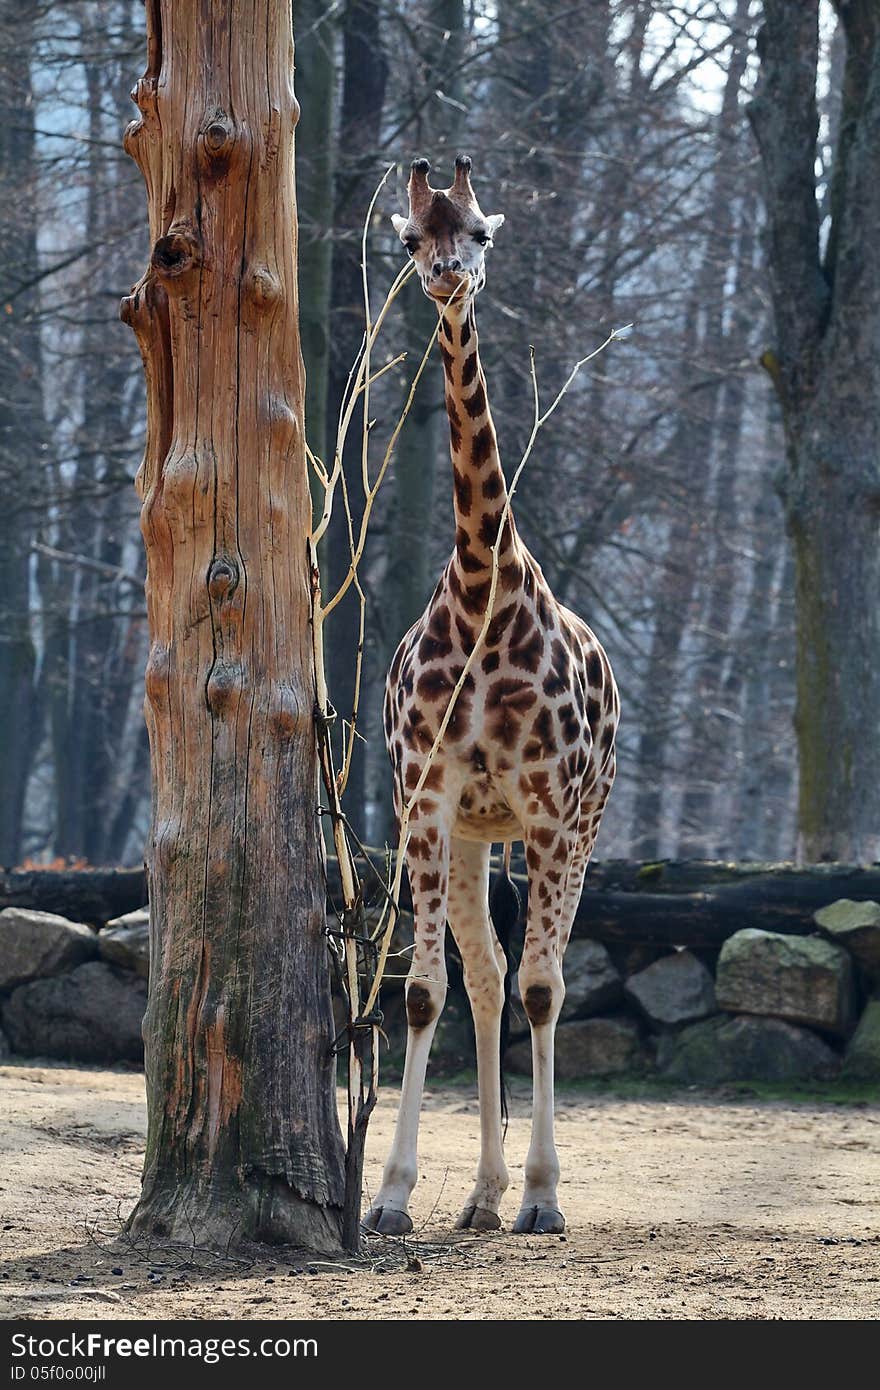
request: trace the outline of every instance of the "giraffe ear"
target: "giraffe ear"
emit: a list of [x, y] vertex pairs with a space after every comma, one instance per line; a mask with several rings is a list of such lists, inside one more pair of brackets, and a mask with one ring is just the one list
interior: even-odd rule
[[401, 238], [408, 223], [408, 219], [399, 214], [391, 214], [391, 220], [395, 230]]
[[505, 221], [505, 216], [502, 214], [493, 214], [486, 216], [485, 220], [488, 225], [490, 234], [493, 239], [496, 233]]

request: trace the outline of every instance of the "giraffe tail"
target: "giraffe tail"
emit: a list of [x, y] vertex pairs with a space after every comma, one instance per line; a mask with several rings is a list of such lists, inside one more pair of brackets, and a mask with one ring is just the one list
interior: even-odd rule
[[510, 876], [510, 846], [508, 842], [504, 847], [503, 870], [495, 879], [490, 892], [489, 908], [494, 930], [505, 956], [504, 1000], [500, 1024], [500, 1070], [501, 1106], [506, 1135], [508, 1113], [504, 1066], [504, 1058], [510, 1033], [512, 972], [514, 965], [511, 942], [512, 935], [519, 921], [521, 910], [521, 896]]

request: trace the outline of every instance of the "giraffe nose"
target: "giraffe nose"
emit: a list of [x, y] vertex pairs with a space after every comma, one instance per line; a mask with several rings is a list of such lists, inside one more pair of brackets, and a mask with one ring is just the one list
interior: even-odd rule
[[453, 273], [460, 272], [462, 268], [462, 264], [459, 258], [454, 257], [444, 260], [438, 260], [433, 263], [432, 268], [433, 277], [438, 278], [446, 273]]

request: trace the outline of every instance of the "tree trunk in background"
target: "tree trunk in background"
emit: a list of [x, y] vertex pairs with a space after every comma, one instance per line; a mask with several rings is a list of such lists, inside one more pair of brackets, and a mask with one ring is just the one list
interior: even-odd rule
[[[296, 85], [302, 112], [297, 129], [297, 183], [300, 227], [299, 267], [301, 344], [306, 371], [305, 419], [307, 440], [313, 452], [324, 462], [330, 465], [327, 430], [330, 302], [333, 220], [333, 126], [336, 80], [335, 48], [336, 24], [327, 0], [297, 0], [294, 9], [297, 60]], [[323, 501], [323, 490], [310, 469], [312, 492], [319, 508]]]
[[703, 607], [700, 659], [696, 663], [688, 718], [690, 737], [685, 761], [686, 779], [679, 820], [678, 854], [688, 858], [718, 851], [718, 845], [706, 837], [718, 831], [712, 813], [719, 787], [726, 790], [725, 744], [719, 701], [726, 671], [723, 655], [724, 636], [730, 629], [736, 576], [730, 538], [736, 532], [737, 476], [745, 406], [744, 383], [736, 352], [746, 337], [742, 316], [749, 309], [745, 284], [754, 249], [752, 228], [755, 220], [751, 183], [747, 182], [748, 161], [741, 137], [740, 99], [749, 53], [749, 0], [739, 0], [731, 22], [731, 46], [717, 135], [717, 157], [712, 202], [709, 254], [715, 273], [700, 309], [705, 317], [705, 342], [701, 358], [709, 362], [718, 379], [703, 398], [703, 407], [712, 421], [710, 471], [709, 506], [717, 521], [711, 528], [716, 539], [703, 575], [707, 592]]
[[[123, 745], [136, 672], [142, 659], [139, 636], [122, 618], [123, 602], [132, 603], [131, 585], [121, 599], [113, 574], [121, 568], [125, 513], [119, 505], [118, 491], [130, 484], [113, 457], [128, 427], [129, 404], [126, 389], [132, 365], [122, 353], [108, 361], [103, 351], [109, 328], [100, 309], [87, 320], [82, 331], [82, 418], [76, 433], [69, 482], [59, 478], [58, 547], [67, 555], [97, 560], [104, 569], [40, 559], [41, 594], [46, 632], [45, 685], [54, 763], [55, 854], [69, 858], [84, 857], [91, 865], [111, 862], [106, 845], [114, 807], [113, 786], [119, 764], [124, 761]], [[125, 274], [112, 247], [113, 229], [118, 226], [119, 172], [104, 156], [104, 102], [107, 98], [107, 75], [97, 61], [84, 65], [89, 117], [86, 241], [90, 247], [106, 247], [94, 270], [95, 297]], [[94, 16], [84, 16], [79, 27], [83, 53], [99, 53], [102, 34]], [[132, 623], [137, 624], [141, 601], [136, 595]]]
[[[328, 401], [328, 438], [335, 443], [339, 405], [364, 332], [364, 312], [361, 267], [361, 234], [366, 210], [380, 176], [382, 161], [376, 158], [388, 71], [380, 25], [380, 0], [346, 0], [343, 24], [343, 80], [334, 204], [334, 236], [330, 328], [331, 341]], [[330, 697], [342, 721], [350, 720], [354, 697], [355, 664], [359, 637], [359, 604], [353, 586], [328, 621], [325, 638]], [[353, 416], [345, 460], [355, 537], [359, 530], [364, 504], [360, 473], [361, 410], [357, 407]], [[327, 533], [327, 566], [330, 579], [326, 595], [331, 594], [348, 573], [350, 558], [348, 533], [341, 507]], [[346, 798], [357, 822], [366, 801], [364, 744], [356, 740]], [[371, 673], [365, 668], [364, 682]]]
[[30, 65], [38, 5], [4, 0], [0, 4], [0, 234], [0, 482], [4, 498], [0, 510], [0, 709], [0, 866], [13, 867], [20, 859], [25, 792], [36, 743], [39, 720], [34, 688], [35, 652], [31, 631], [29, 563], [42, 471], [43, 415], [37, 289], [37, 204], [31, 188], [35, 141]]
[[799, 759], [799, 852], [805, 860], [880, 858], [880, 604], [880, 307], [880, 18], [875, 0], [854, 0], [838, 7], [847, 42], [842, 108], [831, 191], [831, 227], [824, 259], [820, 259], [820, 230], [815, 181], [817, 131], [816, 81], [819, 49], [819, 0], [792, 5], [782, 0], [765, 0], [759, 89], [748, 111], [762, 157], [768, 220], [767, 245], [776, 328], [776, 350], [764, 355], [782, 406], [788, 461], [784, 501], [794, 551], [797, 622], [797, 697], [795, 718]]
[[[750, 588], [739, 634], [732, 651], [732, 666], [736, 682], [730, 701], [739, 709], [739, 734], [734, 760], [738, 768], [725, 844], [734, 859], [759, 859], [767, 843], [774, 843], [774, 828], [785, 822], [785, 798], [775, 801], [776, 788], [770, 770], [779, 770], [780, 760], [772, 720], [774, 676], [780, 661], [790, 666], [790, 654], [783, 650], [790, 628], [782, 601], [787, 591], [782, 575], [788, 559], [787, 549], [780, 549], [778, 533], [778, 503], [770, 476], [760, 480], [749, 531], [755, 554]], [[772, 457], [772, 441], [776, 431], [769, 417], [775, 405], [765, 396], [767, 455]], [[781, 858], [788, 855], [783, 843]]]
[[[439, 527], [434, 520], [438, 477], [450, 483], [448, 460], [448, 429], [440, 367], [431, 362], [422, 379], [397, 444], [392, 483], [391, 542], [386, 548], [387, 562], [383, 584], [383, 621], [386, 640], [377, 685], [384, 692], [384, 678], [400, 639], [423, 610], [436, 581], [433, 546], [429, 542], [452, 512], [439, 506]], [[413, 136], [412, 158], [429, 157], [436, 170], [434, 183], [451, 182], [462, 117], [463, 82], [460, 67], [465, 47], [464, 0], [444, 0], [430, 6], [432, 43], [426, 56], [426, 70], [414, 74], [419, 86], [411, 93], [416, 102], [423, 90], [442, 90], [444, 100], [435, 98], [422, 107]], [[404, 291], [403, 312], [409, 381], [413, 376], [437, 323], [437, 311], [414, 279]], [[377, 844], [393, 835], [392, 783], [384, 745], [378, 752], [371, 837]]]
[[[75, 282], [77, 295], [90, 295], [91, 306], [74, 336], [75, 384], [68, 419], [71, 426], [69, 456], [63, 469], [55, 459], [50, 473], [55, 502], [40, 519], [39, 540], [62, 554], [55, 557], [39, 551], [37, 571], [44, 647], [41, 679], [51, 738], [55, 821], [51, 845], [56, 855], [101, 864], [116, 862], [131, 824], [133, 787], [141, 797], [146, 792], [147, 768], [134, 752], [141, 720], [138, 676], [146, 654], [143, 597], [136, 580], [120, 580], [136, 517], [130, 494], [131, 419], [138, 408], [139, 391], [132, 391], [138, 366], [128, 351], [128, 335], [109, 308], [118, 287], [130, 273], [130, 257], [118, 248], [119, 230], [140, 214], [141, 193], [127, 159], [109, 160], [105, 143], [128, 113], [126, 76], [118, 49], [124, 46], [127, 26], [121, 21], [108, 50], [106, 6], [79, 7], [77, 22], [80, 51], [90, 59], [82, 66], [89, 135], [83, 159], [86, 258]], [[128, 808], [128, 825], [123, 832], [119, 814]], [[127, 568], [137, 574], [140, 564], [129, 561]]]
[[[448, 434], [441, 372], [428, 367], [398, 441], [394, 471], [393, 541], [389, 546], [385, 586], [389, 644], [386, 654], [389, 664], [400, 638], [421, 613], [437, 578], [433, 575], [431, 547], [425, 541], [431, 533], [438, 463], [448, 459]], [[441, 88], [446, 100], [431, 100], [420, 113], [418, 128], [413, 133], [412, 157], [428, 157], [436, 169], [435, 184], [453, 180], [452, 167], [461, 125], [463, 88], [460, 68], [465, 42], [463, 0], [444, 0], [430, 7], [432, 20], [442, 38], [431, 47], [427, 71], [418, 75], [425, 90]], [[407, 287], [403, 309], [410, 379], [437, 324], [437, 309], [424, 295], [415, 280]], [[450, 479], [448, 467], [442, 475]]]
[[145, 1032], [149, 1124], [142, 1196], [128, 1223], [134, 1234], [225, 1248], [246, 1239], [291, 1242], [322, 1250], [339, 1248], [344, 1160], [336, 1111], [319, 834], [307, 535], [310, 505], [303, 447], [303, 379], [298, 330], [291, 17], [288, 0], [207, 0], [201, 7], [147, 0], [149, 65], [135, 92], [141, 115], [125, 135], [147, 183], [152, 251], [149, 268], [122, 307], [142, 350], [148, 389], [148, 435], [139, 485], [148, 568], [148, 608], [151, 644], [146, 680], [154, 785], [149, 852], [152, 969]]

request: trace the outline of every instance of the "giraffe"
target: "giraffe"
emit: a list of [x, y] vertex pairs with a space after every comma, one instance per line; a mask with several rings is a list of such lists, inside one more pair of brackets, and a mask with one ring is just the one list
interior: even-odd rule
[[[480, 1122], [480, 1154], [475, 1185], [456, 1223], [458, 1228], [499, 1229], [499, 1206], [509, 1181], [502, 1148], [500, 1036], [506, 958], [488, 913], [490, 847], [523, 842], [528, 875], [528, 906], [518, 986], [532, 1036], [533, 1110], [521, 1208], [512, 1227], [516, 1233], [559, 1233], [566, 1227], [557, 1199], [559, 1163], [554, 1140], [553, 1060], [555, 1028], [564, 997], [562, 959], [604, 806], [614, 778], [619, 696], [605, 651], [585, 623], [557, 601], [509, 515], [499, 548], [499, 578], [491, 625], [456, 704], [439, 752], [412, 813], [405, 854], [415, 919], [414, 948], [406, 985], [407, 1049], [398, 1122], [379, 1191], [363, 1222], [367, 1229], [398, 1235], [413, 1229], [407, 1206], [416, 1180], [419, 1115], [430, 1048], [447, 989], [444, 943], [447, 922], [459, 949], [475, 1028]], [[468, 157], [456, 158], [454, 184], [442, 191], [429, 187], [427, 160], [413, 162], [408, 186], [409, 214], [391, 219], [441, 317], [438, 340], [444, 371], [453, 478], [456, 545], [424, 613], [403, 637], [389, 669], [383, 718], [398, 812], [418, 780], [449, 699], [485, 618], [495, 544], [507, 494], [478, 346], [473, 300], [485, 283], [485, 255], [504, 219], [482, 214], [472, 190]]]

